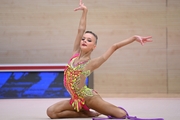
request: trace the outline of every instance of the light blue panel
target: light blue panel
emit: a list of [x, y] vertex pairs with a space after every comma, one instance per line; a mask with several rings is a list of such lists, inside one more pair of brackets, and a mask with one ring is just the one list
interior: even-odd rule
[[5, 72], [1, 73], [0, 74], [0, 88], [3, 86], [10, 77], [12, 73], [11, 72], [3, 73]]
[[24, 95], [30, 95], [28, 94], [35, 95], [43, 95], [46, 90], [49, 86], [55, 79], [57, 77], [58, 73], [50, 73], [46, 72], [48, 73], [41, 73], [40, 72], [39, 77], [41, 77], [41, 80], [37, 83], [33, 85], [27, 90], [24, 92]]

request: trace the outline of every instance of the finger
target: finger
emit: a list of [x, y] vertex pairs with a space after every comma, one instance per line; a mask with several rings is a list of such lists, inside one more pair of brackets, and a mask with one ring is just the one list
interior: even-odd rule
[[143, 41], [147, 42], [152, 42], [154, 40], [149, 39], [147, 39]]
[[79, 6], [80, 5], [82, 4], [82, 0], [80, 0]]
[[144, 45], [143, 41], [141, 40], [140, 42], [142, 46]]
[[143, 39], [149, 39], [153, 37], [151, 36], [147, 36], [149, 37], [143, 37]]
[[74, 9], [74, 11], [78, 11], [80, 9]]
[[78, 9], [79, 8], [75, 8], [74, 11], [77, 11]]
[[76, 8], [75, 7], [74, 11], [80, 10], [82, 8], [80, 7]]

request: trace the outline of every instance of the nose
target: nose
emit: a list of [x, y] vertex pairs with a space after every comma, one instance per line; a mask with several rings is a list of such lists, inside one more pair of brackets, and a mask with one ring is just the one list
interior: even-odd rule
[[87, 40], [87, 39], [85, 39], [84, 41], [86, 44]]

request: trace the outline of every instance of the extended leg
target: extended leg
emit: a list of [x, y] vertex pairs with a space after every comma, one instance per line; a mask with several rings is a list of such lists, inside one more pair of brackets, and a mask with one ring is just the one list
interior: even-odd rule
[[89, 108], [93, 109], [98, 112], [105, 115], [109, 115], [117, 118], [125, 118], [126, 116], [126, 112], [123, 110], [103, 100], [99, 95], [96, 95], [86, 100], [86, 103]]

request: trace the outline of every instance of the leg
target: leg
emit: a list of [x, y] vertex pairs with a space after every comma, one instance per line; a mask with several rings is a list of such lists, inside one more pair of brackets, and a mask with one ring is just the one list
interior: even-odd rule
[[93, 109], [98, 112], [105, 115], [109, 115], [117, 118], [125, 118], [126, 116], [126, 112], [123, 110], [105, 101], [98, 95], [94, 95], [93, 97], [89, 98], [86, 100], [86, 104], [89, 108]]
[[91, 117], [95, 117], [95, 114], [92, 113], [92, 114], [90, 114], [91, 112], [90, 111], [88, 112], [81, 111], [79, 112], [74, 111], [73, 107], [70, 105], [70, 100], [63, 100], [65, 101], [61, 101], [57, 103], [56, 103], [48, 108], [47, 110], [47, 114], [51, 119], [64, 118], [71, 118], [69, 117], [74, 118], [84, 118]]

